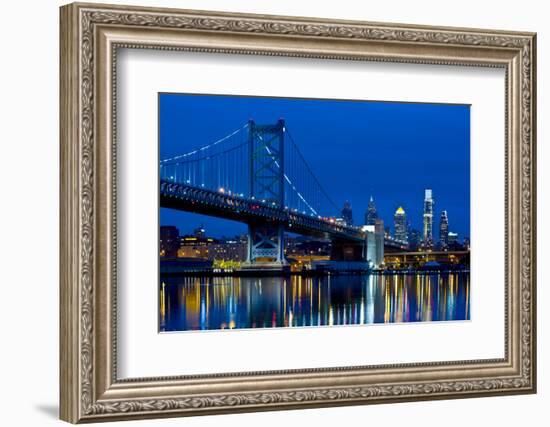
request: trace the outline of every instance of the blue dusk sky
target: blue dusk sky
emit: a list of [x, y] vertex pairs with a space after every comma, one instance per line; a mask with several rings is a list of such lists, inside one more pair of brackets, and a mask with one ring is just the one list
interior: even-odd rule
[[[334, 100], [174, 94], [161, 93], [159, 97], [159, 119], [160, 159], [164, 159], [208, 144], [230, 133], [252, 119], [261, 124], [274, 123], [281, 117], [318, 180], [339, 207], [347, 200], [352, 204], [354, 224], [363, 224], [370, 195], [374, 197], [379, 216], [393, 229], [393, 216], [397, 208], [402, 206], [412, 227], [421, 231], [424, 189], [432, 188], [434, 201], [434, 237], [438, 237], [439, 216], [442, 210], [448, 211], [450, 231], [458, 232], [460, 240], [470, 236], [470, 105]], [[244, 224], [201, 215], [160, 208], [160, 225], [176, 225], [182, 234], [192, 233], [194, 228], [203, 224], [208, 235], [216, 237], [237, 235], [247, 231]]]

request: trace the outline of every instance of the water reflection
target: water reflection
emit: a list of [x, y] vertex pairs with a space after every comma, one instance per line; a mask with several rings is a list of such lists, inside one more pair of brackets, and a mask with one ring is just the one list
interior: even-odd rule
[[252, 278], [242, 277], [161, 277], [160, 303], [160, 331], [213, 330], [229, 328], [259, 328], [340, 325], [451, 320], [469, 320], [469, 273], [453, 273], [451, 274], [383, 275], [305, 277], [300, 276]]

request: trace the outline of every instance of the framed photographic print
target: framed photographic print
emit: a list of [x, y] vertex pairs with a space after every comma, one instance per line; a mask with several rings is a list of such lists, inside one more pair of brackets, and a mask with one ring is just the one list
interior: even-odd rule
[[536, 391], [535, 278], [535, 34], [527, 33], [102, 5], [70, 4], [61, 9], [61, 418], [72, 423], [95, 421], [528, 393]]

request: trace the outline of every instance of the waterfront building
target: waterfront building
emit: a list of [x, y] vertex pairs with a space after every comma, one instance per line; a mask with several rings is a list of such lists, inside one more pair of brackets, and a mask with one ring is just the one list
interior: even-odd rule
[[179, 246], [179, 229], [174, 226], [160, 226], [160, 231], [159, 235], [160, 239], [160, 256], [167, 257], [176, 257]]
[[448, 246], [449, 223], [448, 220], [447, 211], [445, 210], [443, 211], [442, 211], [440, 216], [439, 233], [439, 239], [440, 247], [445, 250]]
[[368, 204], [368, 208], [365, 214], [365, 224], [368, 225], [375, 225], [377, 218], [378, 218], [377, 213], [376, 206], [373, 198], [371, 194], [370, 199]]
[[213, 238], [202, 236], [199, 237], [195, 234], [191, 235], [187, 235], [180, 237], [180, 243], [179, 248], [176, 255], [180, 258], [200, 258], [205, 259], [209, 258], [209, 245], [216, 242]]
[[353, 224], [353, 220], [352, 207], [349, 201], [345, 201], [344, 205], [341, 211], [341, 216], [343, 220], [347, 225], [351, 225]]
[[407, 221], [406, 216], [404, 209], [400, 206], [396, 211], [394, 215], [394, 238], [399, 241], [404, 243], [408, 243]]
[[423, 219], [423, 243], [425, 247], [429, 248], [433, 247], [433, 210], [434, 202], [431, 189], [426, 189], [425, 192], [424, 206]]
[[246, 260], [247, 250], [247, 241], [246, 236], [242, 236], [236, 238], [217, 241], [213, 242], [208, 245], [208, 259], [215, 261], [226, 261], [243, 262]]
[[384, 262], [384, 229], [382, 220], [377, 220], [377, 224], [373, 225], [367, 225], [363, 228], [366, 236], [364, 257], [369, 264], [369, 267], [374, 268], [381, 268]]

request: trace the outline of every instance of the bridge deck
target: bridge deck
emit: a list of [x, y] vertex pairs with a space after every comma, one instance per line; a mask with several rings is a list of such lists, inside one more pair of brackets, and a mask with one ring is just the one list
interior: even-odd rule
[[283, 224], [285, 229], [289, 232], [325, 238], [362, 242], [365, 238], [365, 233], [356, 227], [352, 227], [337, 223], [327, 219], [311, 216], [258, 201], [192, 186], [164, 181], [160, 182], [160, 206], [184, 211], [188, 211], [248, 223], [273, 222]]

